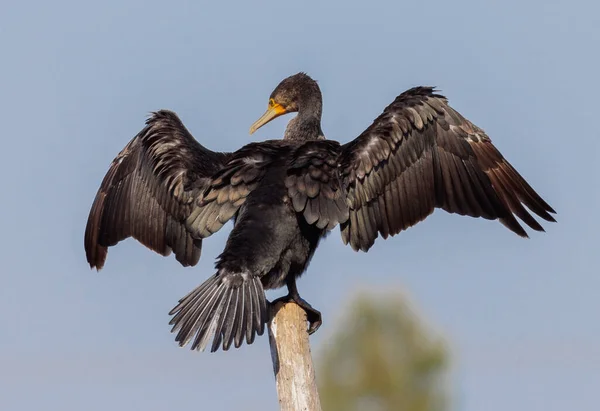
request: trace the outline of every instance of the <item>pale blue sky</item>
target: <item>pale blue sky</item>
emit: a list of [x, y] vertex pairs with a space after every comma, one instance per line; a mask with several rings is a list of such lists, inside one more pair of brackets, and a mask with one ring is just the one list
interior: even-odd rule
[[90, 204], [111, 160], [142, 126], [148, 112], [162, 108], [175, 110], [198, 140], [214, 150], [233, 150], [250, 141], [281, 137], [287, 119], [279, 119], [250, 137], [247, 128], [264, 111], [270, 91], [283, 77], [304, 70], [318, 80], [325, 96], [323, 128], [328, 137], [347, 141], [358, 135], [397, 94], [414, 85], [437, 85], [459, 111], [488, 132], [500, 150], [558, 212], [559, 224], [547, 225], [547, 234], [533, 233], [531, 240], [521, 240], [498, 223], [439, 213], [394, 239], [379, 242], [367, 255], [343, 246], [337, 231], [324, 242], [299, 285], [302, 295], [324, 313], [324, 325], [313, 338], [313, 352], [319, 353], [349, 298], [359, 289], [398, 289], [407, 294], [430, 323], [447, 337], [454, 352], [452, 390], [455, 410], [475, 411], [536, 410], [595, 410], [600, 399], [600, 277], [598, 243], [600, 201], [597, 160], [600, 150], [598, 124], [600, 9], [596, 1], [507, 1], [485, 4], [479, 1], [367, 2], [209, 2], [105, 1], [92, 3], [58, 1], [3, 2], [0, 8], [0, 117], [3, 147], [0, 280], [0, 410], [165, 410], [170, 408], [276, 410], [277, 404], [266, 337], [230, 353], [200, 354], [177, 348], [169, 331], [167, 312], [182, 295], [213, 273], [213, 261], [223, 247], [228, 229], [206, 241], [200, 265], [185, 270], [172, 258], [161, 258], [131, 240], [110, 251], [106, 268], [99, 274], [88, 269], [83, 252], [83, 233]]

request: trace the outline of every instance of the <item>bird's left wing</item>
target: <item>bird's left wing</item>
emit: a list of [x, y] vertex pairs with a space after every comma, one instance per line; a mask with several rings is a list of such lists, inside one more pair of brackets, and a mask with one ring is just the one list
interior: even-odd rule
[[341, 224], [343, 241], [357, 250], [368, 251], [380, 233], [384, 238], [396, 234], [426, 218], [437, 207], [452, 213], [499, 220], [511, 230], [521, 236], [528, 236], [515, 215], [534, 230], [543, 231], [542, 227], [522, 205], [547, 221], [555, 221], [551, 215], [554, 211], [502, 156], [485, 133], [449, 106], [446, 99], [428, 87], [416, 87], [402, 94], [356, 139], [343, 146], [338, 162], [339, 178], [347, 196], [349, 219]]
[[[212, 151], [199, 144], [186, 129], [176, 114], [166, 109], [153, 114], [148, 120], [145, 128], [132, 139], [113, 161], [99, 188], [90, 212], [86, 228], [84, 242], [87, 259], [91, 267], [102, 268], [107, 256], [108, 248], [129, 237], [133, 237], [152, 250], [166, 256], [173, 251], [178, 261], [185, 266], [194, 265], [199, 261], [202, 238], [209, 236], [199, 234], [204, 228], [195, 223], [187, 224], [190, 214], [198, 209], [198, 198], [211, 182], [211, 177], [225, 165], [231, 155]], [[214, 232], [214, 227], [208, 227]]]

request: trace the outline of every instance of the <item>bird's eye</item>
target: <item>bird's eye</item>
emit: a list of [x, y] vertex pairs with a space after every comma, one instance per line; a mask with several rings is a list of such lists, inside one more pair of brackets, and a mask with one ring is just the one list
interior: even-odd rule
[[274, 99], [270, 98], [272, 99], [269, 99], [269, 107], [273, 107], [275, 104], [275, 103]]

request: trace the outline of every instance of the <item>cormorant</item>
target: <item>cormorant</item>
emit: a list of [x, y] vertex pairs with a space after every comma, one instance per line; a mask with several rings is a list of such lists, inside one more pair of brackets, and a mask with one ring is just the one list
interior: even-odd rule
[[415, 87], [399, 95], [363, 133], [345, 145], [325, 138], [321, 128], [322, 98], [318, 84], [303, 72], [284, 79], [271, 93], [266, 113], [251, 126], [250, 133], [285, 113], [298, 112], [288, 125], [283, 139], [251, 143], [232, 153], [214, 152], [197, 143], [174, 112], [161, 109], [149, 118], [144, 129], [132, 139], [111, 164], [91, 208], [85, 234], [85, 250], [90, 267], [102, 269], [109, 247], [130, 236], [165, 257], [172, 251], [183, 266], [194, 266], [200, 258], [202, 240], [217, 232], [230, 218], [235, 222], [222, 254], [217, 258], [215, 274], [180, 300], [170, 313], [176, 339], [182, 347], [194, 338], [191, 348], [203, 350], [213, 336], [211, 351], [242, 345], [244, 337], [249, 345], [263, 331], [269, 315], [264, 290], [288, 286], [288, 295], [282, 299], [295, 301], [306, 310], [310, 334], [321, 325], [321, 314], [299, 297], [295, 281], [305, 270], [322, 237], [339, 225], [343, 242], [356, 250], [368, 251], [380, 234], [385, 239], [422, 221], [437, 208], [462, 215], [495, 219], [520, 236], [528, 237], [517, 217], [533, 230], [544, 231], [524, 206], [546, 221], [553, 222], [553, 210], [503, 157], [484, 132], [448, 105], [447, 99], [431, 87]]

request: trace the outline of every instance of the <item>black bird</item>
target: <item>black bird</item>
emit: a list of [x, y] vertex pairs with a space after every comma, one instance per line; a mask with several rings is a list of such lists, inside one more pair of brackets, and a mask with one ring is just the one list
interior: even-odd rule
[[264, 290], [288, 286], [287, 300], [295, 301], [306, 310], [310, 334], [321, 325], [321, 314], [299, 297], [295, 281], [305, 270], [322, 237], [339, 225], [343, 242], [356, 250], [368, 251], [380, 234], [385, 239], [422, 221], [437, 208], [463, 215], [495, 219], [520, 236], [528, 237], [517, 217], [533, 230], [544, 231], [524, 206], [546, 221], [556, 221], [550, 214], [555, 212], [502, 156], [485, 133], [448, 105], [446, 98], [430, 87], [415, 87], [399, 95], [363, 133], [345, 145], [325, 138], [321, 128], [322, 98], [318, 84], [303, 72], [284, 79], [271, 94], [267, 112], [251, 127], [251, 133], [281, 114], [298, 112], [288, 125], [283, 139], [251, 143], [232, 153], [216, 153], [197, 143], [173, 111], [162, 110], [153, 114], [142, 131], [134, 137], [112, 163], [95, 198], [86, 227], [85, 248], [90, 267], [103, 268], [109, 247], [130, 236], [143, 244], [166, 257], [172, 250], [183, 267], [198, 263], [203, 239], [218, 231], [231, 218], [235, 224], [216, 265], [216, 273], [182, 299], [170, 313], [176, 339], [182, 347], [194, 338], [191, 348], [203, 350], [213, 336], [211, 351], [242, 345], [244, 337], [249, 345], [263, 331], [269, 315]]

